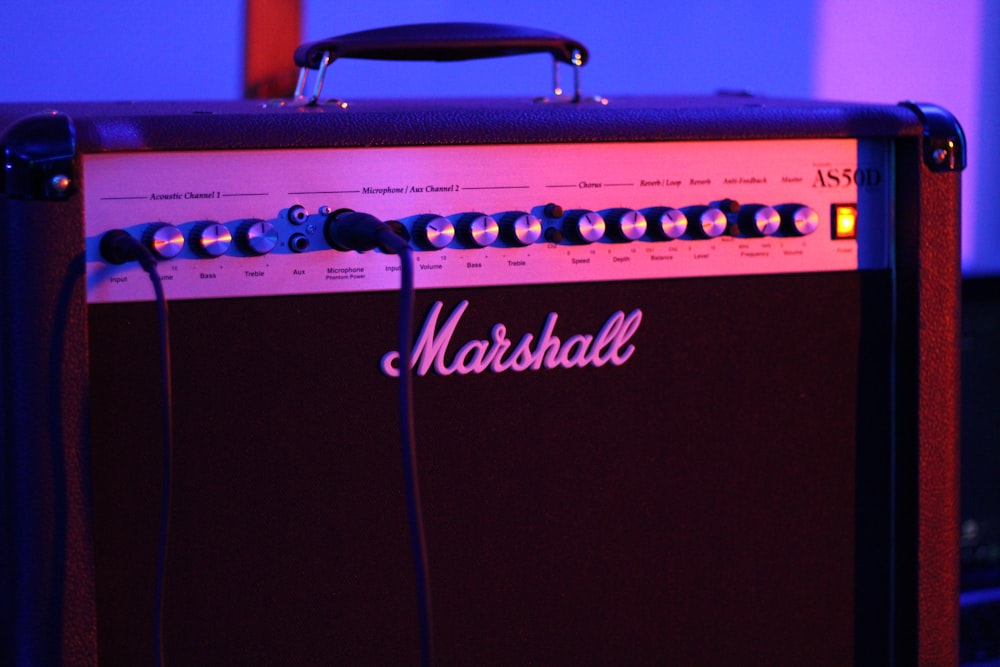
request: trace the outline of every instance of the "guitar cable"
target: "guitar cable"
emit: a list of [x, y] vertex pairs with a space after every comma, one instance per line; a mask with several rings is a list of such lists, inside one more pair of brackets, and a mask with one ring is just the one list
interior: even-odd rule
[[158, 667], [164, 666], [163, 617], [167, 554], [170, 529], [173, 456], [174, 448], [172, 375], [171, 370], [168, 307], [161, 280], [156, 267], [157, 261], [148, 248], [124, 230], [116, 229], [108, 232], [100, 239], [100, 254], [110, 263], [121, 264], [136, 260], [148, 274], [154, 289], [158, 317], [161, 377], [162, 456], [160, 525], [155, 582], [154, 605], [154, 664]]
[[[342, 210], [329, 215], [324, 233], [332, 246], [344, 250], [366, 251], [377, 247], [384, 252], [399, 255], [401, 273], [398, 339], [399, 357], [398, 408], [401, 435], [400, 439], [408, 520], [417, 594], [421, 666], [428, 667], [433, 664], [433, 630], [429, 572], [417, 464], [415, 429], [413, 415], [412, 358], [413, 316], [415, 299], [412, 250], [407, 240], [398, 234], [386, 223], [368, 214]], [[113, 265], [136, 261], [148, 273], [154, 289], [158, 313], [162, 383], [163, 457], [160, 526], [154, 601], [154, 664], [158, 667], [164, 666], [163, 619], [167, 553], [170, 529], [170, 514], [174, 439], [168, 308], [154, 255], [138, 240], [122, 229], [108, 231], [100, 240], [100, 254]]]

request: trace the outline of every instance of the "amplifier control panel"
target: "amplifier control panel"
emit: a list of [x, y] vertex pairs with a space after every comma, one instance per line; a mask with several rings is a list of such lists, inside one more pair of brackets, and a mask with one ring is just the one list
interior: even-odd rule
[[889, 263], [891, 168], [889, 143], [881, 140], [807, 139], [799, 140], [451, 146], [97, 154], [84, 156], [86, 244], [89, 301], [102, 302], [149, 300], [153, 294], [139, 266], [110, 264], [100, 254], [100, 240], [110, 229], [122, 229], [141, 240], [157, 257], [166, 295], [171, 300], [397, 289], [399, 258], [376, 250], [362, 252], [346, 249], [337, 242], [337, 225], [350, 213], [365, 213], [386, 222], [415, 249], [415, 283], [418, 288], [656, 279], [884, 268]]

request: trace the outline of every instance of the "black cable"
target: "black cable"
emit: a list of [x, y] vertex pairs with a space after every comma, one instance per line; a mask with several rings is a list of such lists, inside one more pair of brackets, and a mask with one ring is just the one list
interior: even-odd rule
[[154, 263], [150, 266], [142, 265], [149, 275], [155, 291], [159, 324], [161, 375], [161, 412], [163, 439], [162, 451], [161, 500], [160, 534], [159, 539], [155, 595], [154, 639], [156, 652], [156, 666], [163, 667], [164, 659], [163, 623], [165, 600], [164, 591], [166, 572], [166, 564], [170, 529], [173, 453], [173, 413], [168, 311], [161, 280]]
[[408, 245], [399, 252], [401, 269], [399, 340], [399, 413], [408, 516], [417, 588], [420, 628], [421, 662], [424, 667], [431, 667], [433, 650], [432, 612], [427, 554], [417, 467], [415, 429], [413, 415], [412, 371], [411, 367], [414, 301], [413, 270], [412, 251]]
[[103, 235], [100, 246], [101, 254], [110, 262], [116, 264], [137, 261], [148, 274], [154, 290], [157, 309], [159, 332], [161, 372], [161, 415], [163, 440], [162, 447], [161, 502], [160, 529], [155, 580], [154, 607], [154, 662], [157, 667], [161, 667], [165, 664], [164, 653], [163, 628], [166, 566], [170, 527], [173, 454], [174, 447], [173, 424], [172, 380], [170, 352], [168, 306], [154, 256], [143, 244], [123, 230], [113, 230]]
[[353, 214], [347, 217], [349, 223], [374, 227], [375, 238], [373, 244], [385, 252], [399, 254], [401, 272], [398, 345], [399, 355], [399, 369], [398, 400], [401, 437], [401, 450], [404, 474], [407, 511], [417, 592], [421, 659], [422, 667], [430, 667], [433, 662], [433, 628], [429, 570], [419, 482], [413, 403], [412, 363], [413, 321], [415, 294], [412, 249], [406, 239], [402, 238], [385, 223], [364, 214]]
[[[363, 249], [369, 249], [376, 245], [385, 252], [399, 254], [401, 273], [399, 320], [399, 413], [407, 511], [417, 591], [421, 661], [424, 667], [433, 665], [433, 629], [429, 571], [417, 466], [415, 429], [413, 415], [412, 358], [413, 318], [415, 297], [412, 250], [407, 241], [399, 236], [385, 223], [365, 214], [355, 214], [348, 225], [337, 225], [343, 229], [363, 229], [369, 241], [353, 240], [360, 245], [375, 242]], [[146, 248], [125, 231], [113, 230], [102, 238], [101, 251], [107, 260], [117, 264], [135, 260], [139, 262], [149, 275], [155, 291], [159, 319], [162, 383], [163, 456], [160, 534], [155, 591], [154, 624], [155, 664], [160, 667], [164, 664], [163, 619], [167, 548], [169, 535], [173, 447], [173, 416], [168, 311], [161, 280], [156, 268], [156, 260]]]
[[433, 631], [429, 571], [417, 466], [415, 430], [413, 416], [412, 361], [413, 317], [415, 296], [412, 251], [407, 240], [395, 232], [390, 225], [369, 214], [343, 209], [330, 215], [325, 223], [324, 236], [333, 247], [343, 250], [365, 251], [378, 248], [387, 253], [399, 255], [401, 270], [399, 321], [399, 413], [406, 500], [417, 593], [421, 658], [423, 667], [431, 667], [433, 652]]
[[384, 252], [399, 255], [401, 271], [398, 348], [399, 352], [399, 413], [401, 436], [401, 450], [404, 475], [407, 511], [417, 592], [421, 659], [421, 665], [428, 667], [433, 663], [433, 629], [429, 571], [417, 466], [415, 430], [413, 416], [412, 362], [413, 318], [415, 297], [412, 250], [407, 240], [394, 231], [390, 225], [366, 213], [343, 210], [330, 215], [323, 230], [326, 238], [336, 249], [365, 251], [378, 247]]

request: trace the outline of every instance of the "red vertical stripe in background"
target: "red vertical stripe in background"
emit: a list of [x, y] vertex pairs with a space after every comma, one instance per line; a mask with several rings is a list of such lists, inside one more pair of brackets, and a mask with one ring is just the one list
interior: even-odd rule
[[246, 0], [246, 16], [244, 86], [244, 98], [255, 98], [292, 97], [298, 73], [293, 60], [294, 51], [301, 41], [302, 10], [301, 0]]

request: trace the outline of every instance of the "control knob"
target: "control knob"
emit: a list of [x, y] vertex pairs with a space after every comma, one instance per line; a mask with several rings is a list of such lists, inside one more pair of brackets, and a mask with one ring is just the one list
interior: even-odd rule
[[625, 242], [639, 240], [647, 231], [647, 220], [641, 212], [631, 209], [622, 208], [609, 210], [604, 217], [606, 222], [608, 235], [615, 241]]
[[812, 233], [819, 227], [819, 216], [816, 210], [808, 206], [797, 204], [786, 204], [776, 207], [781, 219], [780, 229], [785, 234], [795, 236], [804, 236]]
[[565, 236], [573, 242], [586, 244], [598, 241], [604, 236], [606, 229], [606, 224], [604, 219], [599, 213], [586, 210], [574, 210], [566, 213], [562, 223], [562, 230]]
[[716, 238], [724, 234], [728, 227], [728, 220], [725, 214], [719, 208], [704, 206], [683, 207], [682, 211], [688, 220], [687, 231], [692, 237], [702, 239]]
[[236, 239], [238, 244], [245, 253], [252, 255], [264, 255], [275, 249], [279, 240], [278, 231], [272, 222], [256, 219], [249, 219], [241, 223], [237, 228]]
[[193, 249], [198, 253], [204, 256], [213, 258], [222, 256], [227, 252], [231, 245], [233, 238], [229, 228], [217, 222], [207, 221], [196, 225], [192, 231], [190, 238]]
[[146, 227], [142, 237], [144, 243], [158, 259], [171, 259], [180, 254], [184, 246], [184, 237], [179, 228], [174, 225], [166, 223], [154, 223]]
[[542, 234], [542, 225], [540, 219], [531, 213], [513, 211], [503, 214], [499, 223], [500, 235], [506, 243], [512, 246], [528, 246], [538, 241]]
[[641, 210], [647, 221], [647, 231], [652, 238], [663, 240], [680, 238], [687, 231], [688, 220], [685, 214], [679, 209], [667, 207], [653, 207]]
[[480, 213], [467, 213], [459, 216], [457, 223], [457, 235], [462, 243], [466, 246], [479, 248], [491, 245], [496, 241], [500, 233], [498, 224], [493, 217]]
[[541, 207], [541, 215], [546, 218], [553, 219], [557, 219], [562, 217], [564, 213], [564, 209], [561, 205], [554, 203], [549, 203]]
[[730, 198], [726, 198], [721, 200], [713, 201], [710, 204], [711, 207], [717, 208], [726, 214], [734, 214], [740, 212], [741, 206], [739, 202]]
[[449, 245], [455, 236], [455, 228], [451, 221], [446, 218], [433, 214], [421, 215], [415, 222], [413, 229], [415, 238], [418, 243], [429, 249], [441, 249]]
[[740, 231], [743, 235], [751, 237], [759, 237], [772, 235], [778, 231], [781, 225], [781, 216], [777, 210], [769, 206], [758, 204], [743, 205], [737, 215], [737, 223]]

